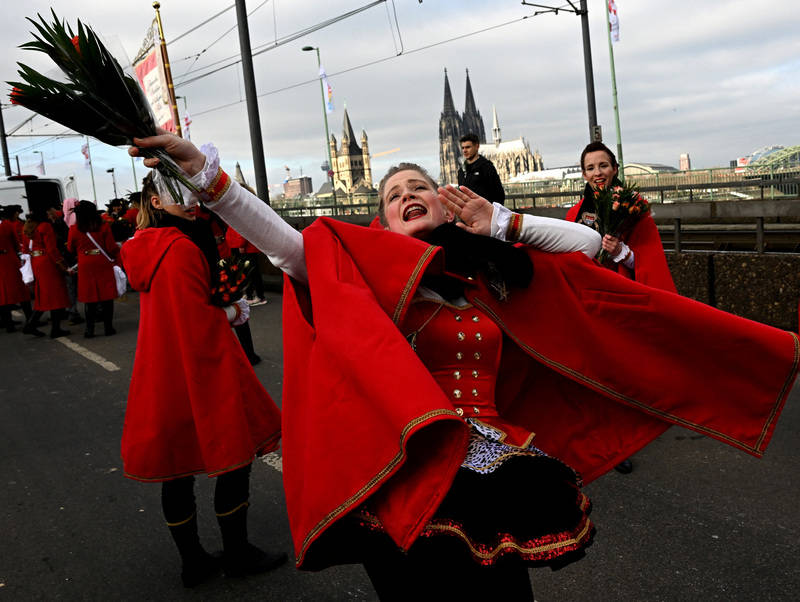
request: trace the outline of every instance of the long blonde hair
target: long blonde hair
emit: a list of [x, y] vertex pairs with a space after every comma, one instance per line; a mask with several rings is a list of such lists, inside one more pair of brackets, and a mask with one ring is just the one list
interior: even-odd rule
[[151, 227], [157, 226], [161, 220], [162, 215], [165, 213], [163, 209], [158, 209], [153, 206], [150, 199], [154, 196], [158, 196], [158, 192], [153, 180], [152, 171], [142, 180], [142, 188], [139, 206], [139, 210], [136, 221], [137, 229], [145, 229]]

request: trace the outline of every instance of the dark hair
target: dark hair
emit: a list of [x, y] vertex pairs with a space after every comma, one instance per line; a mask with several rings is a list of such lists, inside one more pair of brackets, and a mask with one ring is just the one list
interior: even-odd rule
[[580, 158], [580, 164], [582, 172], [585, 171], [584, 159], [587, 154], [591, 152], [603, 151], [606, 152], [609, 157], [613, 167], [618, 168], [618, 163], [614, 154], [603, 142], [596, 141], [587, 145], [582, 152]]
[[134, 207], [138, 207], [140, 203], [141, 199], [141, 192], [136, 191], [138, 192], [133, 192], [129, 193], [128, 198], [129, 203]]
[[469, 133], [463, 136], [459, 139], [459, 143], [470, 142], [474, 144], [481, 144], [477, 135], [473, 133]]
[[99, 230], [102, 224], [96, 205], [89, 201], [81, 200], [72, 210], [76, 218], [76, 225], [78, 230], [85, 233]]
[[384, 206], [384, 190], [386, 183], [390, 177], [402, 171], [415, 171], [421, 174], [428, 183], [435, 189], [437, 189], [437, 184], [429, 174], [425, 168], [417, 164], [408, 162], [402, 162], [390, 168], [380, 181], [378, 189], [379, 198], [378, 215], [380, 223], [384, 226], [388, 225], [385, 215]]

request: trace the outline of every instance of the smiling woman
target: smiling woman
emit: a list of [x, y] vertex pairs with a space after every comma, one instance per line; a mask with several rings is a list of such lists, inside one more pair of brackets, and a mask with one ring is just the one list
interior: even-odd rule
[[[284, 293], [283, 476], [298, 568], [316, 570], [340, 563], [362, 562], [381, 599], [416, 599], [422, 591], [434, 598], [533, 599], [527, 568], [537, 566], [561, 567], [582, 557], [594, 534], [589, 501], [580, 489], [581, 482], [595, 479], [677, 423], [760, 456], [797, 370], [798, 338], [620, 278], [590, 261], [600, 248], [600, 235], [580, 224], [514, 213], [463, 188], [439, 188], [421, 167], [406, 162], [391, 169], [380, 186], [380, 216], [369, 229], [322, 217], [300, 234], [225, 174], [212, 147], [206, 157], [189, 142], [169, 135], [135, 140], [140, 147], [163, 147], [203, 191], [204, 203], [271, 258], [286, 274]], [[598, 345], [611, 337], [648, 363], [621, 379], [618, 366], [596, 361]], [[726, 362], [708, 362], [724, 354]]]

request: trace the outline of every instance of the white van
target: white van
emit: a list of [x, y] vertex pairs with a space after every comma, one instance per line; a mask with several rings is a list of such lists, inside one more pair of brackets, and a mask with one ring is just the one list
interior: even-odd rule
[[64, 186], [61, 180], [56, 178], [41, 178], [33, 175], [0, 176], [0, 205], [4, 206], [13, 205], [20, 205], [23, 209], [23, 217], [35, 209], [44, 210], [50, 207], [61, 209], [65, 194]]

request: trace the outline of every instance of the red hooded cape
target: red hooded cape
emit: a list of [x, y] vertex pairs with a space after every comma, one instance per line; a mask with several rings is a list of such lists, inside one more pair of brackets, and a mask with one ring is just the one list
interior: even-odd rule
[[131, 286], [139, 292], [140, 316], [138, 339], [122, 440], [122, 454], [126, 476], [143, 481], [163, 481], [198, 473], [215, 476], [251, 462], [255, 454], [265, 453], [277, 447], [280, 434], [280, 412], [256, 377], [221, 308], [211, 305], [209, 267], [200, 249], [175, 227], [140, 229], [120, 250]]
[[[666, 261], [660, 236], [655, 223], [651, 216], [647, 215], [638, 221], [630, 231], [622, 235], [621, 239], [633, 250], [635, 257], [635, 270], [631, 270], [620, 264], [614, 264], [618, 273], [645, 285], [676, 293], [677, 291], [673, 281]], [[565, 219], [574, 222], [579, 214], [583, 199], [578, 203], [569, 209]]]
[[[671, 423], [687, 427], [759, 456], [763, 453], [797, 371], [800, 346], [795, 335], [731, 315], [674, 294], [643, 286], [603, 269], [580, 253], [557, 255], [528, 250], [536, 269], [529, 289], [513, 291], [509, 302], [497, 302], [480, 281], [466, 293], [469, 300], [496, 321], [506, 335], [496, 397], [502, 414], [536, 432], [535, 445], [573, 466], [590, 482], [661, 434]], [[284, 298], [284, 484], [298, 567], [316, 568], [327, 563], [314, 555], [315, 544], [332, 524], [369, 497], [389, 535], [404, 549], [411, 545], [444, 496], [465, 453], [466, 427], [398, 329], [424, 270], [441, 270], [440, 249], [409, 237], [320, 218], [303, 232], [309, 279], [308, 289], [286, 278]], [[595, 350], [613, 340], [626, 356], [602, 360]]]

